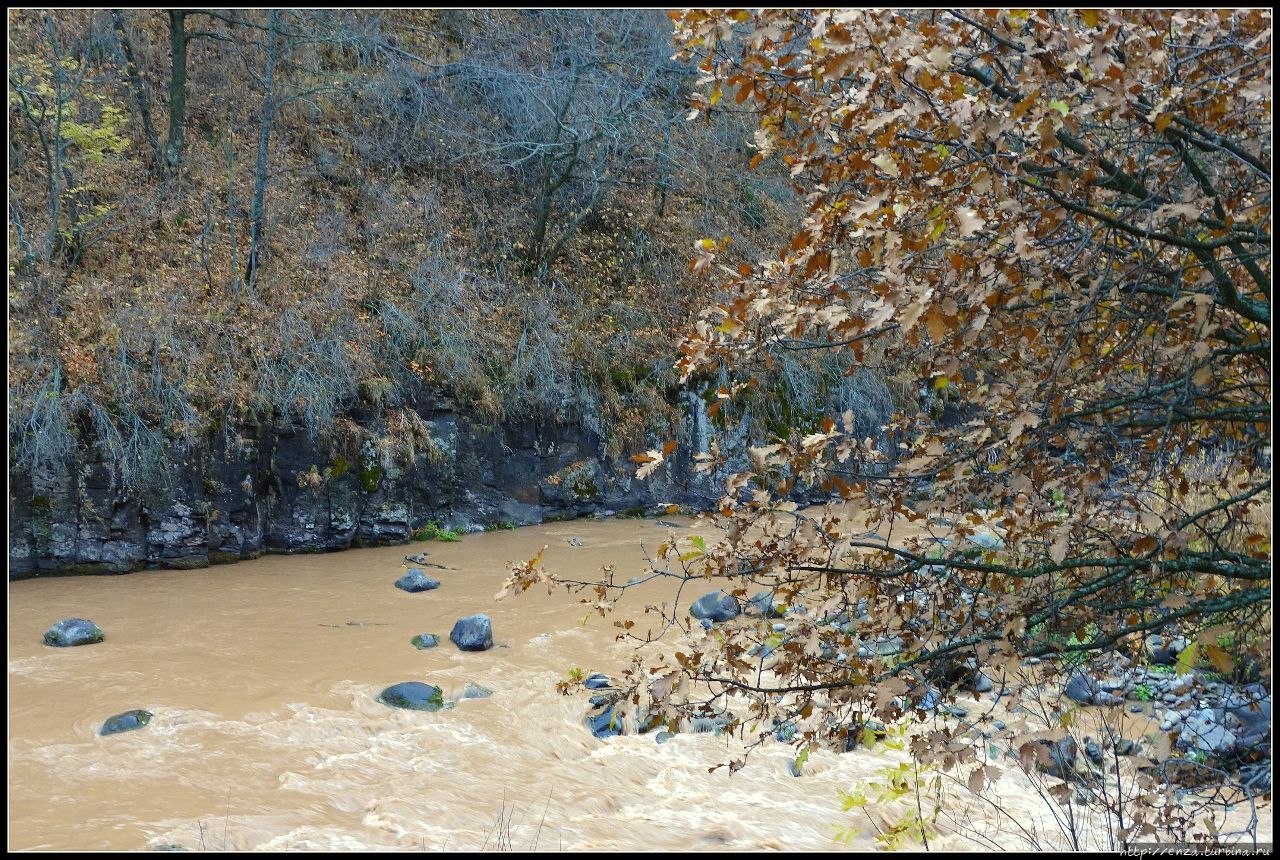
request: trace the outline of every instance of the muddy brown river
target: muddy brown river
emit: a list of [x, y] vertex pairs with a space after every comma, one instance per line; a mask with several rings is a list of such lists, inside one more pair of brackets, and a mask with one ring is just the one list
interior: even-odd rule
[[[787, 771], [796, 749], [774, 742], [753, 752], [744, 771], [707, 770], [734, 757], [742, 743], [730, 736], [680, 735], [659, 746], [652, 734], [595, 739], [583, 725], [587, 694], [562, 696], [553, 687], [572, 670], [611, 672], [631, 658], [633, 646], [615, 641], [614, 617], [602, 619], [562, 592], [536, 591], [494, 602], [510, 562], [530, 558], [546, 544], [545, 567], [562, 575], [594, 576], [605, 563], [643, 572], [642, 541], [651, 553], [666, 536], [667, 527], [645, 520], [561, 523], [465, 537], [462, 541], [260, 559], [211, 569], [20, 581], [9, 586], [9, 846], [10, 850], [188, 848], [251, 850], [867, 850], [898, 807], [873, 807], [870, 820], [842, 810], [839, 795], [903, 758], [887, 749], [813, 753], [799, 779]], [[385, 686], [410, 679], [435, 683], [454, 699], [470, 681], [496, 692], [436, 713], [392, 710], [374, 698]], [[1054, 844], [1054, 814], [1016, 768], [1007, 768], [999, 786], [1002, 802]], [[1022, 838], [975, 807], [967, 821], [983, 838], [942, 826], [932, 848], [1020, 847]], [[65, 616], [91, 618], [107, 633], [102, 644], [62, 649], [42, 645], [43, 631]], [[480, 611], [492, 617], [496, 647], [484, 653], [460, 653], [447, 639], [455, 619]], [[413, 595], [394, 588], [405, 555], [424, 549], [450, 570], [426, 569], [442, 587]], [[104, 718], [137, 707], [156, 715], [144, 730], [99, 737]], [[419, 652], [409, 640], [423, 631], [441, 636], [440, 647]], [[643, 626], [642, 599], [627, 598], [630, 615]], [[862, 830], [845, 845], [832, 838], [850, 824]]]

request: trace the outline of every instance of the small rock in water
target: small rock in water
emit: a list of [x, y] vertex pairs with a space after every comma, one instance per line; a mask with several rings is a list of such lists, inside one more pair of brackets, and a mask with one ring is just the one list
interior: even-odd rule
[[113, 716], [106, 720], [100, 730], [99, 735], [104, 736], [139, 729], [149, 724], [153, 716], [151, 712], [140, 709], [136, 709]]
[[461, 651], [483, 651], [492, 648], [493, 644], [491, 622], [486, 614], [476, 614], [459, 619], [455, 624], [450, 635], [450, 639]]
[[436, 711], [444, 707], [443, 693], [440, 687], [420, 682], [402, 682], [384, 689], [377, 699], [390, 707], [426, 711]]
[[1129, 739], [1122, 739], [1116, 743], [1115, 751], [1118, 756], [1136, 756], [1141, 752], [1141, 748], [1140, 744]]
[[1005, 543], [1001, 537], [992, 532], [978, 532], [969, 537], [969, 542], [973, 545], [989, 551], [996, 551], [1004, 549]]
[[662, 744], [675, 737], [675, 733], [668, 731], [662, 731], [657, 733], [655, 737], [657, 744]]
[[579, 547], [585, 546], [580, 537], [576, 536], [572, 536], [566, 541], [570, 546]]
[[439, 638], [436, 634], [424, 633], [413, 636], [410, 643], [419, 650], [424, 650], [436, 647], [439, 643]]
[[479, 699], [491, 697], [494, 691], [473, 682], [466, 682], [462, 696], [463, 699]]
[[974, 692], [981, 693], [990, 692], [993, 688], [993, 683], [985, 673], [979, 672], [974, 676], [972, 687]]
[[439, 581], [426, 576], [420, 568], [411, 568], [407, 574], [395, 582], [395, 587], [410, 593], [417, 593], [438, 588], [441, 585]]
[[61, 620], [53, 625], [44, 635], [44, 644], [56, 647], [68, 647], [99, 643], [104, 640], [104, 634], [101, 628], [93, 622], [85, 619], [75, 618]]
[[1103, 760], [1103, 754], [1099, 745], [1091, 738], [1087, 738], [1085, 745], [1085, 752], [1088, 759], [1096, 764], [1102, 764]]

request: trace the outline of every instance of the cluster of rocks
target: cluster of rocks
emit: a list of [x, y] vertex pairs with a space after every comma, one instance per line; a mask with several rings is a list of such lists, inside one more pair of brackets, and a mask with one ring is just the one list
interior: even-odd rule
[[[657, 744], [665, 743], [676, 735], [661, 713], [644, 708], [629, 716], [625, 715], [622, 706], [622, 692], [606, 674], [594, 673], [583, 682], [585, 688], [594, 692], [589, 700], [590, 708], [585, 720], [587, 728], [597, 739], [626, 734], [645, 734], [660, 729], [655, 736]], [[704, 713], [689, 719], [685, 731], [694, 734], [720, 734], [732, 724], [732, 719], [722, 710], [706, 709]]]
[[[388, 706], [412, 710], [433, 711], [452, 706], [455, 702], [445, 702], [441, 688], [421, 682], [412, 681], [399, 683], [386, 688], [377, 699]], [[450, 633], [450, 641], [461, 651], [484, 651], [493, 648], [492, 622], [486, 614], [480, 613], [457, 619]], [[442, 583], [429, 577], [419, 567], [412, 567], [394, 586], [411, 594], [438, 589]], [[420, 651], [438, 647], [440, 640], [439, 635], [432, 633], [421, 633], [412, 637], [411, 644]], [[469, 681], [458, 700], [488, 698], [494, 691]], [[423, 564], [428, 553], [424, 552], [414, 556], [406, 556], [406, 562]]]

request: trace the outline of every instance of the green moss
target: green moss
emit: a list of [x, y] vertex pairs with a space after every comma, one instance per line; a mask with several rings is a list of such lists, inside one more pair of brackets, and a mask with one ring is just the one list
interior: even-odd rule
[[343, 455], [337, 455], [329, 467], [330, 477], [335, 480], [342, 478], [350, 470], [350, 463]]
[[52, 510], [52, 502], [50, 498], [45, 496], [34, 496], [31, 501], [31, 508], [33, 512], [38, 512], [44, 514], [49, 514]]
[[[95, 563], [85, 563], [73, 564], [58, 568], [47, 573], [42, 572], [42, 575], [65, 576], [95, 575], [115, 575], [129, 571], [121, 570], [109, 563], [101, 562]], [[130, 570], [139, 569], [135, 566], [128, 569]]]
[[210, 557], [207, 555], [195, 555], [181, 558], [165, 559], [162, 562], [171, 569], [182, 570], [205, 568], [210, 566]]
[[361, 482], [366, 492], [371, 493], [376, 492], [384, 473], [380, 466], [374, 464], [364, 468], [361, 472]]
[[417, 541], [438, 540], [444, 542], [457, 542], [461, 540], [461, 530], [445, 528], [435, 521], [431, 521], [418, 529], [411, 531], [410, 538]]
[[208, 553], [208, 557], [210, 565], [229, 564], [239, 562], [242, 558], [239, 553], [219, 550], [215, 550]]
[[491, 532], [501, 530], [515, 530], [517, 527], [515, 523], [508, 521], [502, 520], [491, 523], [485, 525], [485, 532]]
[[570, 484], [569, 487], [578, 501], [593, 501], [598, 500], [600, 496], [600, 492], [594, 481], [589, 476], [577, 476]]

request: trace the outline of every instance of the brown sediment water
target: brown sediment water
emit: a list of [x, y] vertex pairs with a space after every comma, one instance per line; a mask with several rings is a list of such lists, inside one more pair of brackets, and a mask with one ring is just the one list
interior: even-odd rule
[[[651, 520], [563, 523], [469, 536], [456, 543], [428, 543], [318, 555], [275, 556], [203, 570], [22, 581], [9, 587], [9, 848], [13, 850], [190, 848], [250, 850], [826, 850], [846, 848], [832, 839], [842, 828], [859, 827], [847, 848], [875, 848], [875, 830], [902, 812], [902, 801], [874, 807], [869, 816], [842, 811], [839, 794], [905, 759], [895, 750], [815, 751], [797, 779], [787, 769], [797, 750], [771, 742], [752, 752], [745, 770], [710, 769], [740, 755], [740, 739], [682, 733], [659, 746], [652, 734], [596, 739], [583, 725], [587, 694], [562, 696], [553, 687], [573, 669], [610, 673], [631, 659], [635, 646], [615, 641], [615, 617], [632, 617], [643, 630], [645, 599], [663, 599], [658, 591], [628, 599], [622, 615], [603, 619], [563, 592], [536, 591], [494, 602], [511, 563], [529, 558], [547, 544], [544, 565], [560, 575], [592, 578], [605, 564], [643, 573], [642, 545], [652, 553], [671, 530]], [[452, 709], [429, 713], [390, 709], [375, 699], [384, 686], [411, 679], [434, 683], [455, 699], [469, 681], [495, 690], [491, 698], [462, 700]], [[1004, 762], [1000, 802], [1053, 841], [1053, 813], [1021, 772]], [[107, 634], [100, 645], [60, 649], [42, 645], [42, 632], [65, 616], [93, 619]], [[447, 638], [455, 619], [481, 611], [492, 617], [496, 648], [482, 653], [460, 653]], [[442, 587], [415, 595], [393, 588], [405, 555], [425, 549], [433, 562], [458, 570], [425, 569]], [[135, 707], [151, 710], [155, 719], [141, 730], [102, 738], [97, 733], [106, 717]], [[969, 823], [997, 845], [1019, 847], [1021, 837], [975, 807]], [[940, 826], [932, 848], [982, 848], [972, 835]], [[409, 642], [418, 633], [437, 633], [440, 646], [419, 652]]]

